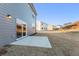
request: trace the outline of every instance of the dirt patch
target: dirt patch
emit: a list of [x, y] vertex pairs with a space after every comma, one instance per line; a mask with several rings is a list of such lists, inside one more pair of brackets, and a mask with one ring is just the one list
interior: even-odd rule
[[77, 32], [73, 33], [72, 32], [70, 33], [40, 33], [33, 35], [36, 36], [47, 36], [48, 37], [51, 44], [52, 48], [49, 49], [45, 48], [36, 47], [22, 46], [8, 46], [4, 47], [6, 48], [8, 52], [5, 54], [3, 55], [8, 56], [76, 56], [74, 55], [79, 56], [79, 51], [78, 53], [79, 49], [79, 33], [78, 32], [76, 33]]
[[7, 51], [5, 48], [0, 48], [0, 56], [8, 52]]

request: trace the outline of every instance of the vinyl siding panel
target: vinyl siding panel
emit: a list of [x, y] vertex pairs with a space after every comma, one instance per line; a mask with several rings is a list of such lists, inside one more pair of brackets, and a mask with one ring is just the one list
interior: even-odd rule
[[[33, 31], [32, 24], [35, 24], [36, 16], [33, 17], [35, 17], [33, 20], [32, 14], [33, 16], [33, 11], [31, 9], [28, 5], [29, 4], [23, 3], [3, 3], [1, 4], [0, 2], [0, 45], [8, 44], [9, 43], [16, 40], [16, 19], [18, 18], [23, 21], [26, 22], [27, 26], [27, 35], [30, 35], [34, 33]], [[8, 14], [12, 16], [12, 19], [9, 21], [8, 21], [4, 18], [7, 14], [8, 16]]]

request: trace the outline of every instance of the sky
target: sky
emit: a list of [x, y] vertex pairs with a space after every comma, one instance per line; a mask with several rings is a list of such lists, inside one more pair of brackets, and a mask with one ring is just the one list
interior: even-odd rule
[[63, 25], [65, 23], [73, 22], [79, 20], [79, 4], [75, 3], [67, 4], [69, 3], [35, 3], [34, 6], [37, 12], [37, 20], [43, 21], [44, 22], [48, 24], [57, 25]]

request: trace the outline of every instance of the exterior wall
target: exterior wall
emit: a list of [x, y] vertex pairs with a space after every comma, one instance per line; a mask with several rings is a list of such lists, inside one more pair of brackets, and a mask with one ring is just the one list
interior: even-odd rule
[[70, 28], [74, 29], [79, 29], [79, 21], [77, 21], [72, 24], [75, 25]]
[[36, 30], [39, 31], [41, 30], [41, 26], [42, 26], [40, 21], [36, 21]]
[[[16, 29], [15, 25], [16, 27], [16, 22], [14, 18], [13, 18], [9, 20], [5, 18], [6, 16], [10, 11], [7, 11], [7, 9], [6, 5], [2, 4], [0, 4], [0, 46], [7, 44], [15, 40], [16, 38]], [[12, 13], [11, 15], [13, 15]]]
[[64, 29], [79, 29], [79, 22], [73, 22], [72, 24], [65, 26], [64, 25]]
[[53, 30], [53, 25], [48, 25], [47, 31], [48, 30]]
[[62, 30], [70, 32], [71, 31], [79, 31], [79, 21], [75, 21], [77, 22], [74, 22], [65, 26], [64, 26], [61, 28], [59, 29], [63, 29]]
[[[16, 20], [17, 18], [27, 23], [27, 35], [30, 35], [34, 33], [35, 32], [35, 28], [33, 33], [33, 31], [32, 28], [33, 30], [32, 24], [35, 24], [36, 16], [34, 13], [33, 12], [31, 8], [28, 4], [24, 3], [10, 3], [12, 4], [8, 3], [4, 3], [0, 4], [0, 45], [3, 45], [4, 43], [7, 44], [11, 42], [11, 41], [15, 41], [16, 37]], [[12, 17], [13, 18], [9, 21], [6, 21], [5, 16], [7, 15], [11, 15]], [[33, 19], [33, 16], [32, 15], [35, 15]], [[7, 36], [7, 34], [8, 34], [8, 35]]]
[[33, 16], [32, 25], [32, 33], [36, 33], [36, 17], [33, 13], [32, 18]]
[[[15, 20], [13, 19], [9, 20], [9, 21], [3, 17], [2, 16], [6, 16], [4, 15], [1, 16], [1, 14], [0, 15], [0, 46], [2, 46], [9, 43], [14, 41], [16, 38], [16, 27]], [[5, 14], [5, 13], [4, 12], [4, 14]]]
[[43, 23], [42, 27], [43, 29], [42, 30], [46, 31], [48, 26], [46, 23]]
[[42, 31], [45, 30], [43, 31], [47, 30], [48, 25], [47, 24], [40, 21], [37, 21], [37, 26], [36, 27], [37, 31]]

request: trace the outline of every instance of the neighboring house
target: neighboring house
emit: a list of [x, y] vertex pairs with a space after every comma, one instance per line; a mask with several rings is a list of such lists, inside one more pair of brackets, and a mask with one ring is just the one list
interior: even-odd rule
[[37, 20], [36, 25], [36, 30], [39, 31], [46, 31], [48, 26], [49, 25], [45, 23]]
[[79, 31], [79, 21], [75, 21], [77, 22], [74, 22], [72, 27], [70, 28], [74, 29], [78, 29]]
[[36, 30], [39, 31], [41, 30], [41, 21], [38, 21], [37, 19], [36, 24]]
[[53, 26], [54, 25], [48, 24], [47, 30], [50, 31], [52, 31], [54, 29]]
[[43, 22], [42, 23], [42, 28], [41, 29], [45, 31], [47, 30], [47, 27], [49, 25]]
[[18, 38], [28, 35], [30, 35], [34, 33], [36, 33], [36, 18], [37, 14], [33, 5], [34, 4], [28, 3], [30, 4], [26, 3], [1, 3], [0, 6], [0, 46], [2, 46], [10, 43], [14, 41]]
[[77, 21], [72, 23], [64, 25], [63, 28], [64, 29], [70, 29], [79, 30], [79, 21]]
[[54, 28], [54, 30], [58, 30], [63, 26], [61, 25], [55, 25]]

